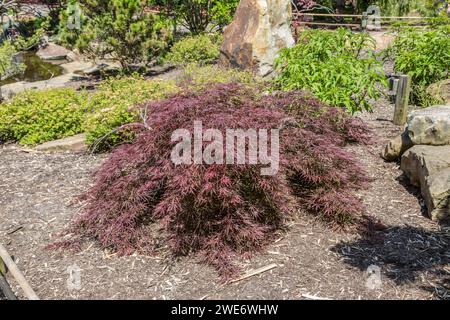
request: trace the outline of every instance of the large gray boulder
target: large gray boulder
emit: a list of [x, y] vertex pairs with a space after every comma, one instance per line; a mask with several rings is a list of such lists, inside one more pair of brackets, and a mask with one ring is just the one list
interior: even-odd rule
[[404, 153], [401, 160], [401, 169], [409, 179], [410, 183], [415, 186], [420, 187], [423, 198], [427, 207], [430, 218], [436, 221], [450, 221], [450, 146], [436, 146], [416, 145]]
[[291, 0], [241, 0], [233, 21], [225, 30], [224, 35], [224, 41], [221, 50], [221, 63], [226, 66], [236, 67], [253, 71], [254, 73], [263, 77], [269, 77], [273, 76], [274, 66], [274, 61], [280, 49], [293, 46], [295, 43], [290, 27], [291, 19]]
[[403, 153], [414, 145], [432, 145], [437, 146], [450, 144], [450, 105], [440, 105], [432, 107], [416, 110], [409, 113], [407, 121], [407, 126], [405, 132], [400, 136], [398, 136], [389, 141], [380, 154], [382, 158], [388, 161], [395, 161], [399, 160]]
[[435, 106], [414, 111], [409, 114], [407, 119], [408, 127], [408, 134], [414, 145], [445, 145], [450, 144], [450, 105], [441, 106]]

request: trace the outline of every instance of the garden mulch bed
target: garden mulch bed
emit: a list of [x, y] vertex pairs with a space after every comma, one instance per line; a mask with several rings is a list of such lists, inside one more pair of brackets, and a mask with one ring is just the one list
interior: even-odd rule
[[[383, 240], [372, 242], [355, 235], [332, 230], [307, 215], [299, 216], [284, 236], [250, 260], [241, 260], [243, 271], [266, 266], [275, 263], [277, 267], [265, 273], [231, 284], [222, 284], [213, 268], [199, 263], [196, 258], [188, 257], [173, 262], [164, 250], [157, 256], [143, 256], [137, 255], [122, 257], [99, 249], [95, 243], [86, 244], [79, 253], [47, 251], [44, 247], [55, 240], [58, 232], [62, 231], [79, 208], [74, 202], [74, 197], [86, 189], [92, 181], [91, 175], [107, 156], [100, 155], [60, 153], [48, 154], [31, 151], [13, 144], [0, 147], [0, 242], [6, 246], [41, 299], [303, 299], [312, 296], [335, 299], [428, 299], [449, 297], [450, 253], [449, 231], [440, 227], [423, 215], [422, 202], [416, 190], [408, 187], [397, 164], [383, 162], [378, 154], [383, 144], [402, 130], [389, 121], [393, 111], [391, 105], [382, 100], [376, 104], [375, 113], [362, 116], [378, 136], [378, 141], [372, 146], [351, 146], [352, 151], [362, 161], [373, 180], [369, 189], [360, 192], [369, 214], [387, 225]], [[381, 268], [381, 286], [372, 290], [366, 286], [369, 275], [367, 269], [371, 264]], [[69, 290], [67, 284], [69, 276], [68, 270], [72, 265], [81, 268], [81, 285], [79, 289]], [[21, 297], [21, 292], [14, 280], [8, 280]]]

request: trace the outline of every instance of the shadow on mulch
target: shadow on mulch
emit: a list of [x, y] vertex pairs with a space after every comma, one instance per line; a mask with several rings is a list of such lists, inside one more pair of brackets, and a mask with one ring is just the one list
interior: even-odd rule
[[369, 266], [374, 265], [381, 267], [383, 275], [391, 279], [398, 285], [404, 284], [408, 282], [415, 282], [420, 273], [426, 271], [434, 276], [437, 282], [426, 286], [422, 286], [423, 289], [434, 293], [438, 298], [447, 300], [450, 299], [450, 228], [434, 232], [410, 226], [402, 226], [389, 228], [383, 232], [381, 240], [374, 241], [373, 239], [364, 238], [351, 242], [343, 242], [333, 247], [332, 250], [342, 255], [345, 262], [363, 271], [367, 270]]
[[420, 206], [422, 216], [428, 218], [428, 212], [423, 199], [420, 188], [417, 187], [410, 184], [409, 179], [404, 173], [402, 174], [396, 178], [396, 182], [397, 180], [401, 186], [402, 185], [408, 193], [416, 197]]

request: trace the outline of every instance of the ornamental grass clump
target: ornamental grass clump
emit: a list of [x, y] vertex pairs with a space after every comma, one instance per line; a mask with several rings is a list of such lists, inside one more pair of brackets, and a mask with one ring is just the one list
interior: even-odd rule
[[[149, 253], [165, 244], [175, 257], [194, 253], [217, 269], [223, 280], [228, 280], [239, 270], [234, 262], [235, 257], [250, 255], [260, 250], [286, 228], [286, 223], [301, 209], [314, 213], [327, 221], [343, 226], [351, 222], [357, 223], [365, 211], [360, 202], [353, 194], [355, 190], [365, 186], [367, 179], [363, 169], [343, 147], [350, 142], [363, 142], [368, 139], [367, 128], [359, 121], [349, 118], [345, 111], [327, 106], [299, 91], [270, 94], [262, 94], [254, 89], [235, 84], [218, 84], [202, 90], [186, 90], [163, 100], [148, 103], [143, 107], [147, 116], [144, 122], [135, 125], [136, 139], [131, 143], [118, 146], [96, 174], [94, 184], [81, 198], [84, 202], [81, 214], [76, 218], [68, 232], [75, 235], [73, 239], [57, 246], [79, 245], [86, 239], [94, 239], [103, 247], [126, 255], [136, 251]], [[201, 121], [203, 130], [216, 129], [225, 135], [226, 129], [279, 129], [279, 168], [275, 175], [261, 175], [262, 164], [205, 164], [174, 164], [171, 156], [177, 141], [173, 141], [172, 134], [180, 128], [193, 132], [194, 121]], [[209, 144], [204, 142], [202, 150], [206, 152]], [[275, 142], [271, 139], [269, 151]], [[260, 145], [257, 152], [263, 152]]]

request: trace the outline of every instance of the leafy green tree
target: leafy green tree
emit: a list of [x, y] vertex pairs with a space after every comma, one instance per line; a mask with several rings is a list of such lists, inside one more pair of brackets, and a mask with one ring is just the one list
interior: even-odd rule
[[5, 41], [0, 47], [0, 80], [7, 78], [23, 71], [26, 67], [22, 64], [14, 62], [14, 56], [16, 55], [17, 51], [14, 45], [9, 41]]
[[277, 66], [280, 74], [276, 81], [279, 87], [284, 90], [307, 89], [323, 101], [332, 105], [345, 108], [351, 113], [364, 110], [371, 110], [369, 99], [379, 97], [380, 93], [377, 88], [378, 83], [385, 84], [385, 78], [382, 65], [373, 54], [374, 40], [366, 33], [354, 33], [343, 28], [337, 31], [313, 30], [303, 31], [296, 47], [282, 50], [277, 61]]
[[[137, 65], [144, 67], [154, 63], [158, 57], [166, 51], [172, 38], [172, 33], [168, 21], [161, 16], [145, 11], [151, 1], [147, 0], [114, 0], [110, 1], [98, 0], [84, 0], [79, 2], [83, 14], [81, 18], [81, 29], [67, 30], [67, 26], [63, 26], [65, 30], [61, 35], [62, 41], [74, 42], [74, 46], [93, 59], [106, 57], [110, 57], [119, 62], [126, 71]], [[67, 24], [67, 17], [63, 17], [62, 22]]]
[[387, 57], [391, 59], [395, 62], [395, 70], [402, 73], [411, 75], [413, 85], [412, 96], [414, 103], [424, 106], [434, 103], [426, 93], [426, 88], [430, 85], [438, 81], [449, 78], [450, 72], [450, 28], [447, 24], [446, 26], [438, 26], [432, 29], [428, 30], [413, 28], [402, 28], [391, 46], [386, 52]]
[[230, 0], [226, 1], [222, 0], [161, 0], [157, 2], [164, 7], [169, 13], [175, 17], [175, 23], [179, 23], [189, 30], [192, 34], [198, 34], [217, 27], [222, 28], [231, 22], [235, 11], [239, 3], [239, 0]]

